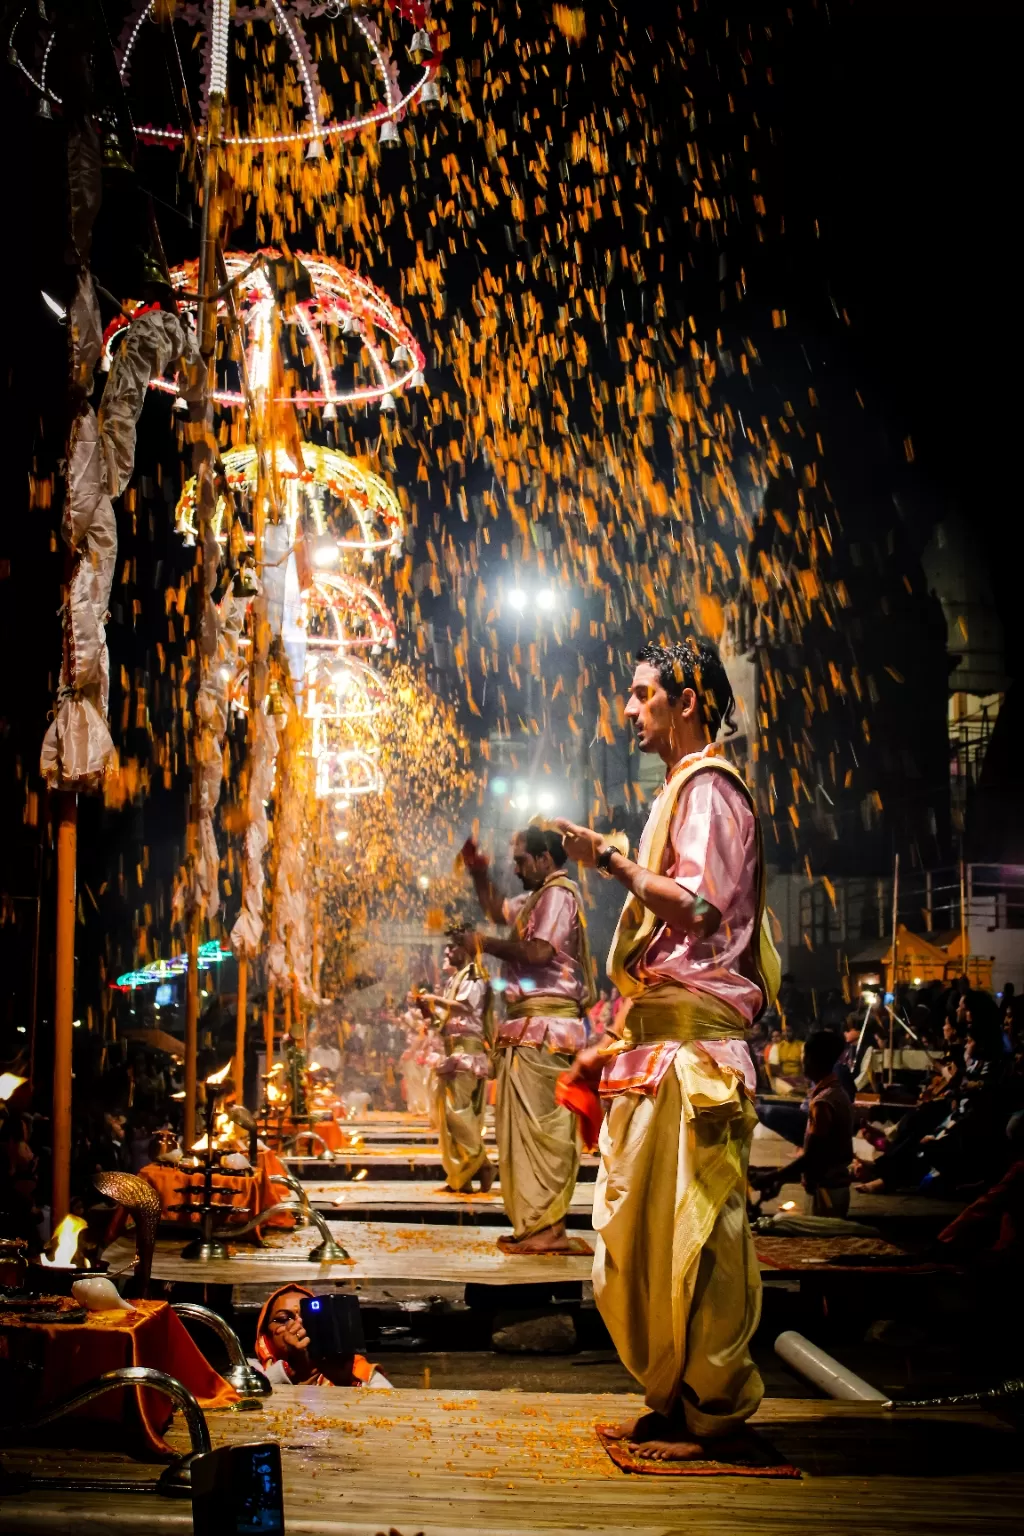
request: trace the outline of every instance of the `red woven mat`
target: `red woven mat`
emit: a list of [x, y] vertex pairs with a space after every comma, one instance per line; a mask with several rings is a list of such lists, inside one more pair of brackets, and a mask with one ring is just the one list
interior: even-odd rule
[[722, 1457], [685, 1461], [664, 1461], [649, 1459], [642, 1454], [642, 1447], [636, 1443], [613, 1438], [613, 1425], [597, 1424], [594, 1431], [610, 1458], [623, 1472], [644, 1475], [669, 1476], [717, 1476], [799, 1478], [803, 1475], [798, 1468], [781, 1460], [778, 1454], [768, 1441], [749, 1430], [722, 1443]]
[[847, 1237], [774, 1237], [755, 1234], [755, 1247], [758, 1261], [773, 1268], [787, 1270], [860, 1268], [915, 1269], [921, 1267], [916, 1258], [897, 1246], [882, 1239]]
[[[530, 1252], [523, 1254], [524, 1257], [537, 1258], [571, 1256], [593, 1256], [594, 1249], [582, 1238], [566, 1234], [562, 1246], [549, 1252]], [[519, 1244], [511, 1237], [504, 1235], [498, 1238], [497, 1246], [505, 1253], [512, 1256], [520, 1252]]]

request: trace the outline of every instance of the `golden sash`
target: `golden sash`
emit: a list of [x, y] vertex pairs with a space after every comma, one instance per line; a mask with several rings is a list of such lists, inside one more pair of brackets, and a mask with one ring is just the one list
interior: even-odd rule
[[[772, 939], [766, 904], [766, 874], [762, 829], [752, 795], [739, 770], [725, 759], [700, 754], [682, 760], [670, 776], [658, 804], [642, 865], [653, 873], [662, 874], [673, 816], [681, 791], [698, 772], [714, 771], [726, 774], [742, 789], [754, 814], [756, 838], [758, 890], [755, 929], [759, 939], [755, 949], [755, 964], [766, 1007], [775, 1001], [781, 982], [781, 961]], [[641, 960], [661, 922], [636, 896], [630, 895], [623, 906], [607, 961], [608, 976], [624, 998], [646, 997], [654, 990], [667, 997], [663, 987], [654, 988], [631, 972], [631, 968]], [[701, 1007], [710, 1018], [713, 1012], [712, 998], [701, 999]]]
[[534, 992], [526, 995], [506, 1008], [506, 1019], [515, 1019], [537, 1017], [550, 1017], [580, 1019], [583, 1012], [583, 1005], [575, 1000], [562, 996]]
[[[576, 905], [580, 935], [580, 952], [578, 959], [584, 977], [584, 997], [581, 1005], [573, 1004], [573, 1017], [578, 1017], [597, 1001], [594, 967], [580, 890], [564, 873], [559, 871], [547, 878], [540, 888], [530, 894], [517, 915], [511, 929], [513, 937], [522, 938], [528, 918], [534, 907], [546, 890], [555, 887], [568, 890], [573, 897]], [[547, 1016], [568, 1016], [559, 1009], [550, 1006], [541, 1011]], [[507, 1017], [521, 1017], [530, 1015], [517, 1013], [510, 1007], [507, 1011]], [[548, 1004], [568, 1000], [548, 997]], [[530, 1000], [524, 997], [518, 1007]]]
[[630, 1046], [656, 1042], [729, 1039], [745, 1037], [746, 1029], [742, 1015], [727, 1003], [709, 994], [697, 993], [674, 984], [669, 983], [650, 988], [629, 999], [624, 1013], [622, 1039]]

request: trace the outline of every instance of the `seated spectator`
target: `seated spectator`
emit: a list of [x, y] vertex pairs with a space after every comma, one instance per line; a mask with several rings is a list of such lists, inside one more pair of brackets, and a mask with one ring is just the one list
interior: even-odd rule
[[803, 1091], [806, 1081], [803, 1074], [803, 1047], [788, 1019], [783, 1016], [777, 1038], [774, 1032], [764, 1060], [773, 1092], [781, 1094], [798, 1094]]
[[853, 1124], [852, 1105], [834, 1072], [843, 1044], [841, 1036], [834, 1031], [821, 1031], [810, 1036], [804, 1047], [804, 1068], [812, 1084], [801, 1156], [784, 1169], [751, 1172], [751, 1182], [767, 1198], [774, 1198], [784, 1182], [793, 1182], [798, 1175], [811, 1198], [813, 1215], [844, 1217], [848, 1214]]
[[[949, 1187], [997, 1177], [1005, 1161], [1005, 1132], [1009, 1109], [1005, 1091], [1008, 1077], [995, 1002], [989, 995], [975, 990], [959, 998], [956, 1016], [947, 1019], [945, 1030], [947, 1053], [936, 1079], [923, 1091], [922, 1102], [899, 1123], [889, 1151], [870, 1165], [856, 1164], [855, 1172], [859, 1178], [868, 1166], [874, 1178], [859, 1187], [869, 1194], [921, 1183], [927, 1174], [938, 1173]], [[962, 1027], [966, 1036], [961, 1055], [958, 1033]]]
[[302, 1324], [300, 1307], [301, 1299], [312, 1297], [314, 1293], [305, 1287], [289, 1284], [274, 1292], [263, 1306], [257, 1323], [256, 1352], [258, 1361], [273, 1385], [300, 1384], [346, 1386], [391, 1389], [391, 1384], [376, 1366], [358, 1354], [344, 1360], [327, 1362], [315, 1360], [310, 1351], [310, 1341]]

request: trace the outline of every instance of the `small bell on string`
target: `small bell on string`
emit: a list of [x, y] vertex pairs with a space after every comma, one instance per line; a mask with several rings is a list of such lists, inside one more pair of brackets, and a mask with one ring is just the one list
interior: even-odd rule
[[287, 711], [285, 703], [281, 696], [279, 681], [274, 676], [269, 683], [265, 707], [267, 715], [284, 715]]
[[41, 96], [37, 108], [37, 116], [42, 119], [47, 120], [51, 120], [53, 115], [48, 98], [44, 96]]
[[308, 162], [320, 159], [324, 157], [324, 144], [322, 138], [316, 137], [311, 140], [306, 148], [305, 158]]
[[404, 344], [399, 344], [395, 349], [391, 360], [393, 366], [401, 366], [408, 360], [409, 354], [407, 349]]
[[409, 382], [411, 387], [422, 387], [425, 383], [425, 378], [422, 370], [417, 368], [412, 375]]
[[390, 414], [396, 412], [396, 402], [392, 393], [389, 391], [382, 396], [380, 403], [380, 408], [381, 412]]
[[428, 108], [435, 108], [439, 106], [441, 99], [440, 90], [436, 80], [432, 79], [425, 83], [420, 94], [421, 103]]
[[118, 135], [116, 122], [112, 115], [105, 113], [102, 118], [102, 167], [105, 172], [118, 173], [131, 172], [132, 167], [123, 154]]
[[171, 289], [172, 285], [169, 274], [161, 262], [158, 256], [150, 250], [140, 249], [140, 279], [143, 289], [150, 288]]
[[433, 54], [433, 47], [429, 33], [421, 27], [414, 34], [410, 41], [408, 48], [409, 56], [413, 63], [420, 65], [424, 64]]
[[324, 421], [333, 421], [337, 419], [337, 409], [334, 401], [329, 401], [325, 404], [322, 415]]
[[381, 145], [393, 145], [399, 142], [400, 138], [399, 130], [397, 125], [393, 119], [389, 119], [381, 125], [379, 133], [379, 141]]

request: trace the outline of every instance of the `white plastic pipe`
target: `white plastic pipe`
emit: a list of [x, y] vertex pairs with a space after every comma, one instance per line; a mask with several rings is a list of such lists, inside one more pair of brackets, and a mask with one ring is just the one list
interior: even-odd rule
[[890, 1403], [886, 1395], [862, 1379], [798, 1332], [791, 1330], [777, 1336], [774, 1348], [779, 1357], [800, 1374], [833, 1398], [846, 1401]]

